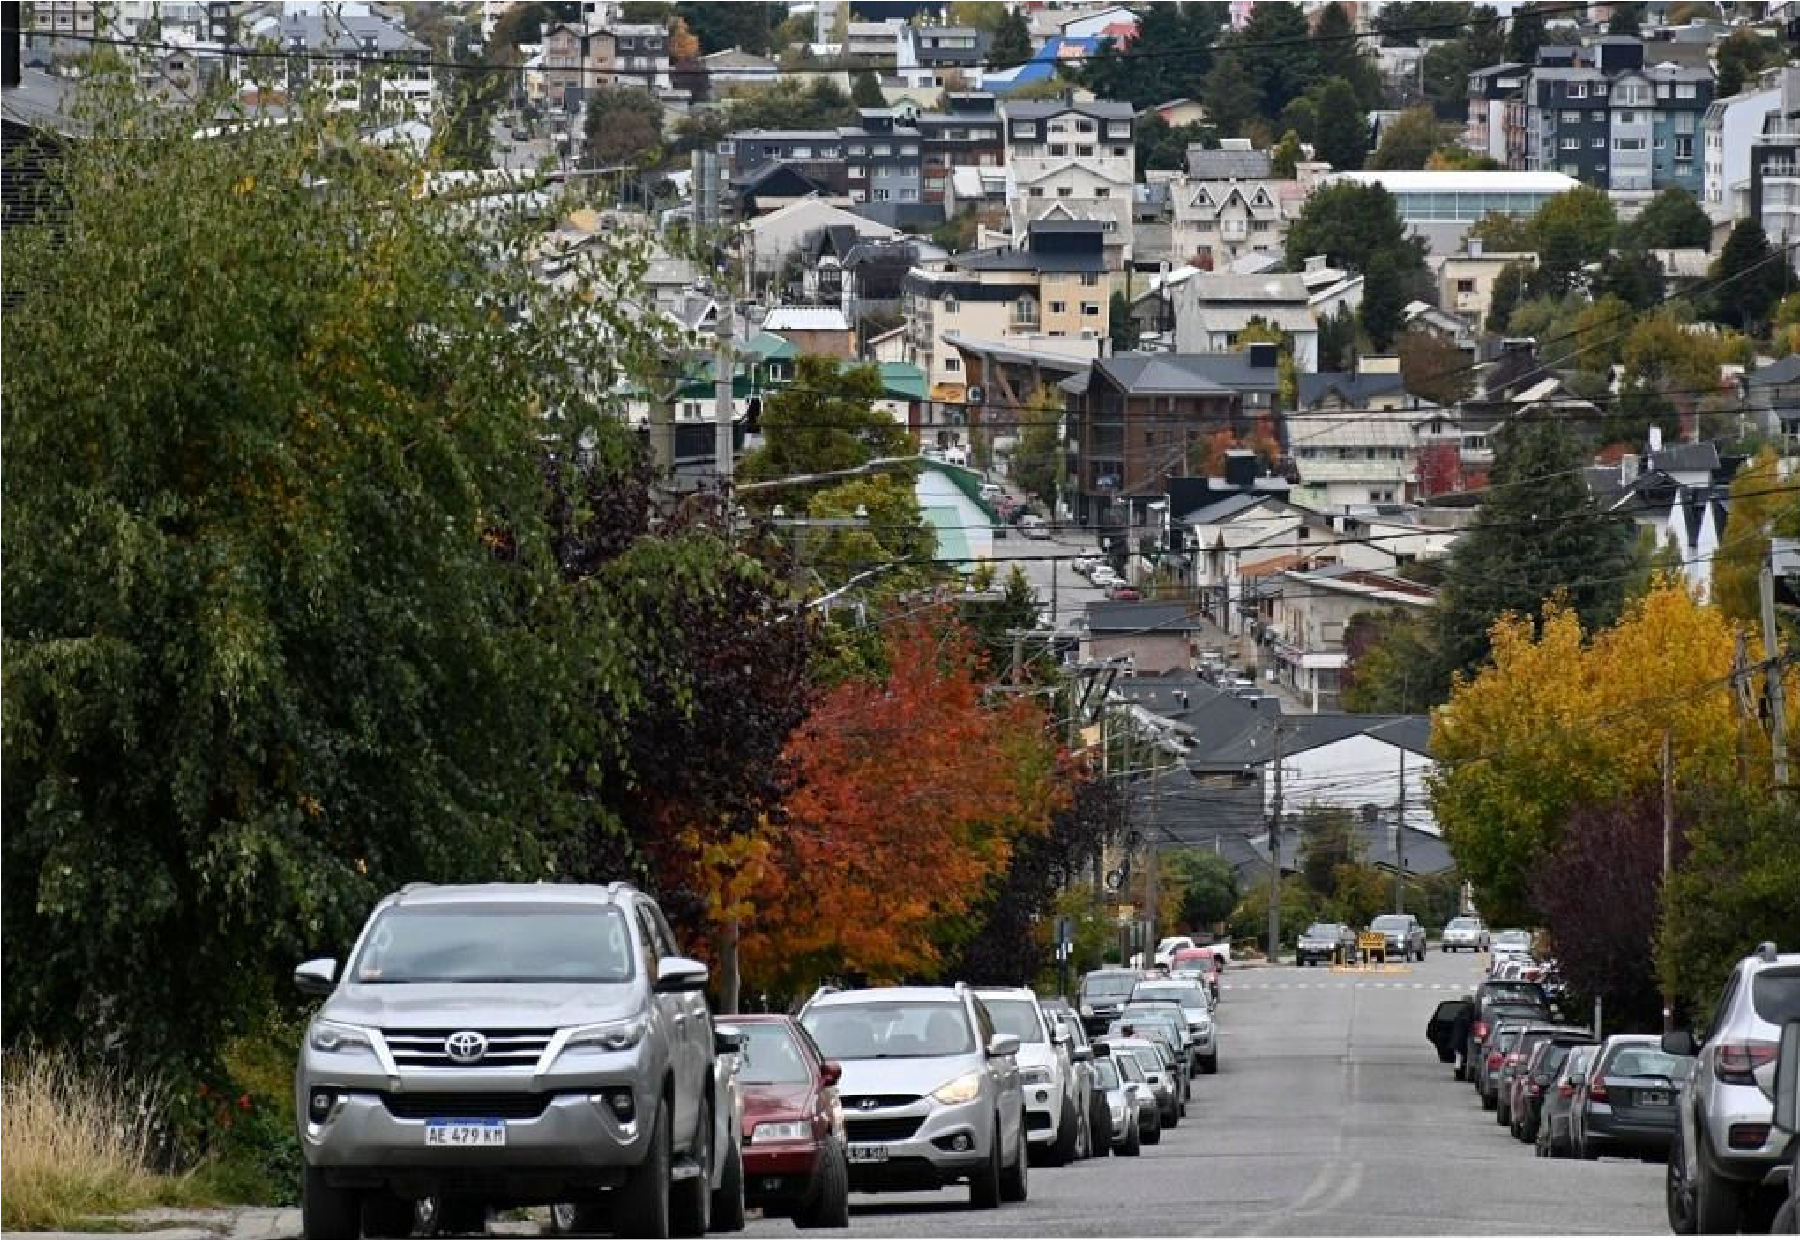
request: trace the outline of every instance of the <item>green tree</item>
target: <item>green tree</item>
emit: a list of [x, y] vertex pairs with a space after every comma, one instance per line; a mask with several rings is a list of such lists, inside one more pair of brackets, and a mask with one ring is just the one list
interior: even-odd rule
[[865, 69], [857, 73], [852, 80], [851, 103], [860, 108], [881, 108], [886, 106], [886, 100], [874, 71]]
[[[1245, 886], [1238, 905], [1229, 922], [1231, 937], [1236, 942], [1250, 942], [1266, 948], [1270, 886], [1267, 874], [1259, 875]], [[1311, 890], [1299, 874], [1291, 874], [1283, 877], [1280, 887], [1281, 926], [1289, 945], [1297, 932], [1319, 918], [1323, 905], [1321, 898]]]
[[1742, 92], [1752, 76], [1773, 65], [1781, 63], [1783, 54], [1779, 39], [1768, 37], [1749, 27], [1735, 30], [1717, 45], [1714, 53], [1717, 69], [1715, 97], [1726, 98]]
[[1290, 268], [1298, 271], [1308, 256], [1326, 255], [1334, 262], [1355, 271], [1366, 272], [1375, 253], [1389, 253], [1404, 276], [1410, 276], [1423, 268], [1422, 246], [1408, 237], [1393, 198], [1382, 185], [1341, 181], [1322, 186], [1307, 197], [1287, 236], [1285, 255]]
[[1563, 423], [1550, 419], [1511, 422], [1494, 436], [1496, 448], [1489, 500], [1478, 509], [1474, 522], [1451, 548], [1446, 565], [1447, 580], [1439, 601], [1445, 672], [1473, 673], [1489, 659], [1491, 625], [1503, 614], [1536, 615], [1546, 600], [1560, 593], [1566, 596], [1586, 629], [1604, 627], [1619, 615], [1633, 548], [1628, 527], [1601, 514], [1580, 475], [1581, 446]]
[[654, 166], [661, 158], [663, 107], [652, 93], [638, 86], [603, 86], [588, 95], [582, 153], [583, 166], [593, 168], [632, 164], [644, 167]]
[[1451, 406], [1465, 399], [1472, 393], [1476, 377], [1467, 354], [1449, 340], [1430, 332], [1408, 331], [1399, 336], [1396, 348], [1406, 392], [1436, 405]]
[[1691, 193], [1678, 186], [1670, 186], [1657, 193], [1642, 209], [1636, 217], [1621, 229], [1621, 243], [1646, 249], [1707, 248], [1711, 245], [1712, 223]]
[[1377, 169], [1423, 169], [1441, 141], [1441, 131], [1434, 112], [1429, 107], [1409, 109], [1388, 124], [1383, 132], [1380, 143], [1369, 163], [1369, 167]]
[[1611, 35], [1638, 37], [1641, 33], [1642, 5], [1636, 3], [1614, 4], [1608, 20], [1607, 33]]
[[875, 405], [885, 392], [878, 369], [872, 365], [843, 366], [834, 358], [804, 355], [799, 358], [794, 383], [773, 395], [764, 405], [761, 420], [764, 445], [744, 455], [738, 474], [747, 481], [764, 481], [799, 475], [838, 471], [858, 467], [877, 457], [904, 455], [909, 450], [907, 430]]
[[1318, 106], [1319, 118], [1314, 143], [1317, 156], [1331, 164], [1335, 170], [1352, 170], [1361, 168], [1369, 147], [1368, 121], [1358, 102], [1354, 89], [1344, 79], [1331, 79], [1322, 89]]
[[1513, 15], [1505, 42], [1505, 52], [1507, 60], [1524, 64], [1536, 64], [1539, 49], [1546, 41], [1546, 30], [1543, 16], [1536, 5], [1528, 3], [1520, 7]]
[[1315, 18], [1312, 38], [1316, 59], [1315, 73], [1318, 80], [1340, 79], [1350, 85], [1361, 108], [1365, 110], [1381, 106], [1382, 92], [1380, 76], [1372, 60], [1364, 51], [1364, 45], [1345, 7], [1339, 3], [1330, 3]]
[[1329, 899], [1336, 894], [1338, 869], [1361, 861], [1361, 850], [1352, 812], [1344, 808], [1309, 804], [1299, 816], [1300, 847], [1299, 872], [1309, 888], [1323, 898]]
[[1379, 251], [1370, 258], [1366, 271], [1359, 318], [1362, 329], [1377, 350], [1385, 353], [1404, 320], [1404, 311], [1407, 300], [1405, 278], [1392, 251]]
[[1241, 898], [1238, 878], [1231, 864], [1218, 854], [1201, 850], [1182, 850], [1165, 856], [1169, 858], [1171, 888], [1179, 894], [1179, 924], [1189, 929], [1208, 929], [1230, 918]]
[[993, 30], [987, 59], [997, 68], [1007, 68], [1028, 62], [1033, 54], [1028, 24], [1024, 12], [1007, 4], [1003, 16]]
[[828, 78], [819, 77], [806, 84], [797, 78], [783, 78], [769, 85], [747, 88], [736, 94], [731, 103], [730, 120], [734, 130], [767, 129], [825, 129], [854, 124], [856, 120], [855, 106], [846, 93]]
[[1489, 210], [1469, 228], [1468, 237], [1481, 241], [1488, 252], [1509, 253], [1530, 253], [1536, 244], [1531, 221], [1528, 217]]
[[1208, 118], [1221, 136], [1230, 137], [1242, 136], [1252, 120], [1259, 116], [1263, 97], [1255, 82], [1250, 79], [1244, 59], [1237, 52], [1225, 51], [1217, 57], [1214, 67], [1205, 80], [1203, 96]]
[[1289, 101], [1305, 93], [1313, 83], [1320, 80], [1317, 49], [1311, 41], [1306, 15], [1298, 5], [1267, 4], [1254, 7], [1235, 45], [1234, 54], [1241, 59], [1248, 79], [1261, 97], [1257, 115], [1266, 118], [1279, 117]]
[[1288, 129], [1271, 152], [1271, 175], [1281, 179], [1294, 179], [1297, 174], [1297, 165], [1304, 157], [1299, 135], [1292, 129]]
[[1135, 350], [1139, 345], [1137, 324], [1132, 315], [1130, 302], [1123, 291], [1115, 289], [1109, 297], [1109, 335], [1114, 352], [1127, 352]]
[[1484, 325], [1487, 331], [1494, 333], [1505, 333], [1514, 310], [1524, 293], [1531, 269], [1530, 264], [1515, 260], [1505, 263], [1496, 276], [1490, 297], [1490, 306]]
[[1436, 640], [1436, 617], [1428, 612], [1398, 609], [1359, 613], [1351, 617], [1346, 627], [1344, 642], [1348, 660], [1342, 694], [1343, 708], [1354, 713], [1392, 714], [1418, 712], [1440, 704], [1442, 681], [1433, 670], [1442, 663]]
[[[1065, 466], [1063, 445], [1058, 419], [1036, 412], [1024, 423], [1014, 454], [1012, 473], [1014, 482], [1025, 492], [1049, 504], [1057, 498]], [[1034, 408], [1042, 408], [1035, 399], [1029, 402]]]
[[[699, 40], [703, 54], [736, 48], [751, 54], [763, 55], [784, 45], [776, 33], [787, 15], [786, 6], [772, 3], [738, 2], [727, 4], [704, 2], [681, 2], [674, 6], [673, 15], [685, 21], [689, 29]], [[666, 18], [656, 24], [666, 24]]]
[[1736, 223], [1709, 274], [1717, 286], [1712, 296], [1711, 318], [1740, 328], [1748, 334], [1760, 334], [1768, 324], [1772, 309], [1795, 284], [1791, 256], [1773, 250], [1760, 224], [1752, 218]]
[[426, 170], [405, 152], [369, 148], [352, 123], [296, 98], [286, 126], [243, 125], [227, 142], [199, 135], [218, 123], [212, 101], [188, 111], [140, 108], [128, 83], [96, 98], [89, 140], [62, 151], [55, 171], [60, 217], [8, 230], [4, 283], [7, 301], [4, 520], [13, 539], [4, 584], [4, 934], [34, 949], [14, 955], [5, 977], [9, 1037], [29, 1036], [176, 1072], [212, 1072], [225, 1041], [266, 1017], [294, 960], [347, 945], [373, 902], [405, 881], [549, 877], [611, 828], [607, 812], [573, 793], [575, 767], [617, 763], [606, 737], [639, 690], [634, 662], [587, 627], [604, 595], [565, 587], [548, 513], [580, 439], [601, 471], [625, 474], [637, 456], [613, 415], [593, 401], [658, 342], [622, 305], [639, 282], [624, 246], [602, 250], [578, 289], [550, 290], [531, 275], [539, 230], [404, 189]]
[[1664, 273], [1661, 263], [1646, 250], [1633, 248], [1612, 251], [1602, 260], [1593, 282], [1593, 292], [1598, 298], [1612, 297], [1637, 310], [1647, 310], [1659, 302], [1664, 294]]
[[1352, 370], [1355, 364], [1356, 320], [1347, 306], [1340, 305], [1333, 314], [1322, 319], [1319, 324], [1318, 357], [1319, 369], [1324, 372], [1343, 373]]
[[1583, 185], [1552, 197], [1541, 206], [1532, 218], [1533, 239], [1539, 247], [1545, 246], [1555, 231], [1565, 231], [1573, 240], [1573, 252], [1581, 263], [1599, 262], [1612, 247], [1618, 234], [1617, 212], [1608, 196], [1603, 190]]

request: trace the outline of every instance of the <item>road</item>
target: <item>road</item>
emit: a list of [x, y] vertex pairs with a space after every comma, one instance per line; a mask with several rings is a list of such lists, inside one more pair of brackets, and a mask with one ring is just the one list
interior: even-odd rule
[[[1666, 1234], [1661, 1167], [1614, 1158], [1592, 1163], [1542, 1160], [1496, 1125], [1468, 1086], [1454, 1083], [1422, 1037], [1434, 1003], [1474, 986], [1482, 967], [1475, 956], [1434, 954], [1405, 975], [1349, 975], [1287, 966], [1227, 974], [1221, 1011], [1222, 1049], [1220, 1074], [1197, 1079], [1189, 1117], [1138, 1160], [1113, 1158], [1031, 1172], [1029, 1202], [988, 1213], [968, 1210], [965, 1192], [854, 1198], [851, 1234], [876, 1236], [1309, 1235], [1469, 1235]], [[792, 1223], [751, 1221], [751, 1236], [793, 1236]]]
[[1072, 530], [1057, 533], [1047, 539], [1025, 539], [1014, 529], [1009, 529], [1007, 537], [994, 542], [995, 566], [1002, 574], [1010, 571], [1010, 563], [1018, 563], [1043, 603], [1044, 613], [1058, 628], [1067, 627], [1075, 616], [1084, 614], [1087, 603], [1104, 599], [1104, 593], [1070, 568], [1070, 556], [1096, 554], [1096, 544], [1091, 531]]

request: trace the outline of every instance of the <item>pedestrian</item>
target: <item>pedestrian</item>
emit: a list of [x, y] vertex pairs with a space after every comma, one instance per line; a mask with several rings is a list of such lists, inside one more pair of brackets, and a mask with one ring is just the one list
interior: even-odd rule
[[1452, 1023], [1450, 1036], [1457, 1058], [1453, 1078], [1458, 1081], [1468, 1080], [1468, 1064], [1469, 1038], [1474, 1008], [1474, 998], [1472, 994], [1464, 994], [1458, 1012]]

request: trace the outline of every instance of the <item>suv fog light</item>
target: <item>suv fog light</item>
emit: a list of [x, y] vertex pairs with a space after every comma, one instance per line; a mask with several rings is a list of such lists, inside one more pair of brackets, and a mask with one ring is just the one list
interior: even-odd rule
[[308, 1117], [314, 1123], [323, 1123], [329, 1116], [336, 1101], [336, 1096], [332, 1091], [324, 1089], [314, 1089], [310, 1094], [308, 1101]]
[[1728, 1131], [1728, 1144], [1732, 1149], [1759, 1149], [1768, 1139], [1770, 1131], [1770, 1124], [1732, 1124]]
[[958, 1152], [968, 1152], [972, 1147], [972, 1140], [970, 1136], [966, 1134], [958, 1134], [953, 1138], [952, 1143], [953, 1148]]
[[620, 1123], [629, 1124], [635, 1122], [635, 1098], [630, 1088], [614, 1088], [590, 1096], [590, 1102], [595, 1105], [605, 1105]]

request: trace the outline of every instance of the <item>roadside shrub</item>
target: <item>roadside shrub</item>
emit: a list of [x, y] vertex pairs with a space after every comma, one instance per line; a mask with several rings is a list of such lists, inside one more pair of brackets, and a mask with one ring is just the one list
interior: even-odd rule
[[131, 1080], [113, 1069], [83, 1064], [64, 1054], [28, 1048], [7, 1055], [0, 1075], [0, 1228], [9, 1231], [77, 1230], [82, 1221], [97, 1215], [146, 1207], [169, 1198], [182, 1181], [157, 1174], [154, 1169], [158, 1119], [165, 1111], [163, 1092], [154, 1085]]

